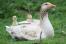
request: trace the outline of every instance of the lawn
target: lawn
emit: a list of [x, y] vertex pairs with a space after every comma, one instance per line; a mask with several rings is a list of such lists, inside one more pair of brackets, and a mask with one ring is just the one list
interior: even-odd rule
[[[55, 3], [58, 6], [55, 8], [56, 10], [52, 11], [49, 12], [49, 18], [54, 28], [55, 31], [54, 31], [55, 32], [55, 36], [53, 38], [49, 38], [45, 40], [42, 40], [42, 42], [43, 44], [66, 44], [66, 2], [64, 2], [64, 4], [61, 3], [58, 3], [59, 1], [56, 0], [57, 1], [57, 3]], [[11, 25], [11, 23], [12, 21], [11, 18], [0, 19], [0, 44], [31, 44], [34, 43], [35, 41], [16, 41], [9, 36], [9, 34], [7, 33], [5, 28], [6, 25]], [[19, 15], [19, 16], [17, 16], [18, 17], [18, 21], [21, 21], [26, 19], [26, 15]], [[38, 13], [36, 12], [34, 14], [32, 14], [33, 18], [35, 18], [36, 19], [36, 17], [38, 18], [37, 15]], [[21, 14], [24, 14], [24, 12], [22, 11]], [[64, 31], [64, 33], [62, 31]], [[36, 42], [38, 42], [37, 40]], [[26, 12], [25, 12], [27, 14]], [[51, 1], [52, 2], [52, 1]], [[64, 5], [65, 4], [65, 5]]]

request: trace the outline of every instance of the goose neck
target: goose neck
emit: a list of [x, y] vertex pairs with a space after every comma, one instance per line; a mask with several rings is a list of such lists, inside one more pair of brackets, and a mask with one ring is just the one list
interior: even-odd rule
[[48, 12], [44, 11], [42, 13], [41, 11], [40, 20], [40, 25], [42, 25], [48, 18]]

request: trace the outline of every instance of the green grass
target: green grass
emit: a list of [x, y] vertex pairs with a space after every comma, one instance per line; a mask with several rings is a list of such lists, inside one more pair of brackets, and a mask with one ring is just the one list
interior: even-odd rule
[[[64, 34], [61, 32], [62, 30], [66, 32], [66, 6], [60, 3], [61, 4], [58, 4], [59, 0], [57, 3], [55, 3], [57, 6], [55, 11], [50, 11], [49, 13], [49, 17], [52, 24], [54, 28], [55, 32], [55, 36], [53, 38], [49, 38], [45, 40], [42, 40], [42, 43], [45, 44], [66, 44], [66, 34]], [[11, 25], [12, 20], [10, 19], [12, 18], [7, 18], [9, 19], [0, 19], [0, 44], [31, 44], [35, 41], [16, 41], [10, 37], [8, 33], [6, 31], [5, 26], [7, 25]], [[18, 15], [18, 21], [21, 21], [26, 19], [26, 15]], [[38, 13], [31, 14], [33, 15], [33, 18], [38, 18], [36, 14]], [[24, 14], [23, 11], [22, 14]], [[66, 4], [65, 1], [64, 3]], [[26, 11], [25, 13], [27, 14]], [[55, 1], [56, 2], [58, 0]], [[52, 2], [52, 1], [51, 0], [51, 2]], [[20, 14], [21, 14], [21, 13], [20, 12]], [[21, 18], [21, 16], [22, 16], [22, 17]], [[38, 42], [38, 41], [37, 40], [37, 42]], [[53, 0], [53, 1], [54, 1], [54, 0]]]

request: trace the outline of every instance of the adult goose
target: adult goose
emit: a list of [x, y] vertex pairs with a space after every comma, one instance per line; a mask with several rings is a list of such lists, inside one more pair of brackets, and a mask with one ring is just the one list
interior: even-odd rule
[[[54, 32], [53, 27], [48, 17], [48, 10], [55, 7], [56, 6], [48, 2], [45, 2], [47, 3], [43, 3], [41, 6], [40, 13], [40, 20], [35, 20], [28, 18], [30, 19], [26, 20], [26, 22], [23, 21], [21, 25], [13, 25], [14, 23], [11, 25], [13, 26], [6, 26], [6, 29], [8, 33], [13, 37], [11, 38], [16, 38], [20, 39], [24, 38], [28, 40], [33, 40], [40, 39], [40, 33], [42, 32], [41, 36], [42, 40], [43, 38], [52, 37], [54, 36]], [[17, 22], [16, 24], [18, 24]], [[32, 17], [31, 16], [31, 18], [32, 18]]]

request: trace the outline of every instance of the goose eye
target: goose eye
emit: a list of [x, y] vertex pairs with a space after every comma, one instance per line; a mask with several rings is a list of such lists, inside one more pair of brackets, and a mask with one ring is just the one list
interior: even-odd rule
[[47, 3], [44, 5], [49, 5]]

